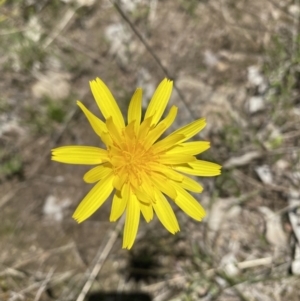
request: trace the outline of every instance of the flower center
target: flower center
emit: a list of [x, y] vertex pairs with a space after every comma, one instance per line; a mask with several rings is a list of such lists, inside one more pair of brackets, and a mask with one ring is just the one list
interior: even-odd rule
[[154, 162], [157, 157], [150, 149], [145, 149], [144, 145], [142, 140], [136, 138], [131, 140], [124, 139], [121, 143], [112, 147], [108, 151], [109, 155], [111, 164], [112, 164], [115, 175], [117, 175], [126, 182], [132, 184], [133, 187], [137, 187], [141, 185], [143, 176], [144, 174], [151, 175], [151, 168], [149, 167], [149, 163]]

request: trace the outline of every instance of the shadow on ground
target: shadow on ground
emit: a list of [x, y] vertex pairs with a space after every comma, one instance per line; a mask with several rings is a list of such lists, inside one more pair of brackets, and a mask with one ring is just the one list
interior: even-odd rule
[[138, 292], [126, 293], [106, 292], [97, 292], [92, 294], [88, 297], [87, 301], [151, 301], [152, 299], [149, 294], [142, 293]]

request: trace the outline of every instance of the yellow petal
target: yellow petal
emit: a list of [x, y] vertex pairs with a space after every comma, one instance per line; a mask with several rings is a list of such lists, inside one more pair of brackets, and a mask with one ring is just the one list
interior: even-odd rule
[[89, 217], [104, 203], [111, 193], [113, 189], [112, 183], [113, 177], [113, 173], [110, 174], [110, 175], [105, 178], [104, 178], [94, 186], [81, 202], [75, 211], [72, 217], [79, 223], [83, 222], [85, 220]]
[[149, 131], [151, 127], [152, 117], [150, 117], [148, 118], [143, 120], [143, 121], [140, 126], [138, 136], [139, 138], [143, 138], [147, 136]]
[[192, 162], [197, 160], [196, 157], [190, 155], [184, 154], [163, 154], [165, 155], [160, 155], [158, 160], [157, 161], [162, 164], [170, 164], [168, 165], [176, 164], [180, 164], [185, 163]]
[[171, 148], [180, 141], [182, 141], [183, 140], [185, 136], [180, 134], [179, 135], [175, 134], [174, 135], [170, 135], [154, 144], [151, 149], [156, 153], [159, 153], [167, 150]]
[[176, 134], [181, 134], [185, 136], [186, 137], [179, 142], [183, 142], [189, 139], [195, 135], [199, 132], [206, 126], [206, 122], [204, 118], [202, 118], [197, 120], [196, 120], [185, 126], [177, 130], [170, 135], [171, 136], [172, 136]]
[[142, 202], [139, 202], [141, 212], [145, 219], [148, 224], [153, 218], [153, 209], [151, 204], [147, 204]]
[[63, 163], [74, 164], [93, 165], [102, 163], [108, 161], [108, 155], [106, 150], [97, 147], [85, 146], [64, 146], [52, 149], [52, 160]]
[[118, 190], [122, 190], [123, 185], [127, 179], [127, 174], [125, 173], [120, 172], [119, 175], [115, 175], [113, 182], [113, 186]]
[[128, 124], [129, 124], [134, 121], [135, 121], [135, 124], [139, 125], [141, 122], [142, 101], [142, 90], [141, 88], [137, 88], [131, 99], [129, 106], [128, 113]]
[[155, 128], [150, 131], [149, 132], [148, 134], [144, 135], [146, 138], [144, 144], [143, 142], [143, 146], [146, 150], [150, 148], [157, 139], [162, 135], [165, 130], [165, 125], [163, 124], [158, 124]]
[[93, 168], [86, 173], [85, 174], [83, 178], [86, 183], [94, 183], [104, 178], [109, 175], [112, 171], [112, 167], [107, 164], [103, 164]]
[[181, 187], [185, 189], [193, 192], [200, 193], [203, 191], [203, 187], [197, 182], [191, 178], [184, 176], [183, 175], [183, 180], [181, 182], [177, 182]]
[[174, 187], [176, 190], [177, 194], [177, 198], [175, 199], [175, 203], [188, 215], [198, 221], [200, 221], [204, 218], [206, 214], [204, 209], [203, 208], [196, 199], [185, 190], [177, 184], [173, 182]]
[[175, 147], [169, 150], [168, 151], [166, 154], [177, 154], [179, 153], [192, 155], [196, 155], [205, 151], [210, 148], [210, 142], [206, 141], [191, 141], [193, 142], [189, 142], [176, 145]]
[[101, 134], [101, 139], [106, 146], [109, 147], [113, 145], [113, 141], [109, 133], [107, 132], [103, 132], [102, 136]]
[[125, 223], [124, 232], [123, 243], [122, 248], [131, 249], [132, 246], [135, 240], [138, 228], [140, 217], [140, 207], [139, 202], [134, 194], [131, 194], [127, 204], [126, 213], [126, 219]]
[[[138, 198], [142, 201], [148, 203], [148, 201], [156, 200], [155, 199], [155, 197], [153, 189], [153, 182], [145, 172], [141, 171], [141, 179], [142, 177], [141, 183], [140, 183], [138, 188], [137, 189], [138, 193], [140, 190], [141, 195], [138, 195]], [[140, 198], [144, 196], [142, 195], [147, 195], [147, 197], [146, 199]]]
[[155, 172], [154, 171], [151, 175], [151, 179], [155, 185], [157, 189], [161, 191], [172, 199], [174, 199], [178, 196], [177, 195], [176, 191], [173, 186], [169, 185], [169, 183], [168, 179], [161, 175]]
[[152, 124], [156, 125], [160, 119], [163, 114], [168, 102], [172, 92], [173, 82], [165, 78], [159, 85], [154, 93], [149, 105], [145, 114], [145, 119], [151, 116], [153, 116], [151, 125]]
[[167, 230], [173, 234], [174, 234], [180, 230], [177, 219], [171, 206], [162, 193], [158, 192], [157, 193], [156, 195], [157, 199], [156, 203], [153, 203], [153, 207], [156, 214], [158, 218]]
[[128, 188], [125, 192], [123, 188], [123, 192], [117, 191], [116, 192], [113, 199], [110, 217], [110, 221], [113, 222], [117, 220], [124, 212], [128, 201]]
[[136, 138], [138, 133], [138, 129], [136, 127], [136, 121], [132, 121], [132, 122], [128, 124], [124, 131], [124, 135], [128, 145], [132, 144], [132, 140]]
[[106, 120], [107, 119], [112, 116], [114, 123], [115, 123], [117, 127], [121, 129], [125, 127], [125, 125], [123, 117], [121, 112], [113, 96], [107, 86], [98, 78], [94, 79], [96, 80], [90, 81], [90, 85], [92, 93], [96, 101], [98, 106]]
[[92, 113], [79, 101], [77, 101], [77, 104], [81, 109], [85, 115], [96, 134], [102, 138], [104, 132], [107, 132], [107, 129], [105, 123], [102, 121]]
[[[144, 186], [142, 185], [138, 187], [140, 188], [139, 189], [135, 188], [134, 187], [134, 192], [136, 195], [139, 201], [149, 205], [152, 204], [152, 200], [154, 199], [154, 194], [153, 196], [146, 193], [144, 189], [143, 188]], [[150, 192], [153, 194], [153, 191]]]
[[200, 176], [208, 177], [220, 175], [221, 173], [221, 166], [215, 163], [209, 162], [208, 161], [196, 160], [197, 161], [187, 163], [183, 165], [173, 166], [173, 168], [181, 172], [193, 175]]
[[183, 180], [183, 175], [175, 171], [170, 167], [162, 164], [154, 163], [156, 162], [152, 162], [149, 164], [149, 168], [154, 171], [156, 171], [160, 173], [166, 177], [168, 178], [179, 182]]
[[165, 125], [166, 129], [168, 129], [173, 123], [177, 115], [178, 109], [176, 106], [172, 106], [168, 114], [159, 124], [161, 124], [161, 123]]
[[115, 143], [120, 143], [122, 140], [121, 136], [121, 132], [120, 130], [115, 124], [112, 117], [109, 117], [106, 121], [106, 125], [109, 133], [112, 139]]
[[144, 144], [144, 148], [147, 149], [166, 131], [173, 122], [176, 116], [177, 112], [177, 107], [173, 106], [170, 110], [168, 116], [157, 125], [154, 129], [150, 130], [149, 134], [148, 134]]

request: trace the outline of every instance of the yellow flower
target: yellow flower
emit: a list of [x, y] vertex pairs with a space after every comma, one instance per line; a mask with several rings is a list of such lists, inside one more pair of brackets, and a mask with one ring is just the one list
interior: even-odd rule
[[106, 201], [110, 194], [114, 191], [110, 217], [110, 221], [115, 222], [126, 210], [126, 217], [123, 241], [123, 248], [131, 249], [137, 233], [141, 212], [147, 223], [153, 219], [153, 210], [165, 228], [173, 234], [180, 230], [177, 220], [172, 208], [166, 198], [168, 197], [188, 215], [198, 221], [202, 220], [205, 215], [205, 211], [199, 203], [188, 191], [201, 193], [203, 189], [199, 183], [183, 174], [209, 177], [220, 175], [221, 165], [196, 159], [196, 155], [210, 148], [210, 143], [206, 141], [199, 141], [185, 142], [204, 128], [206, 124], [205, 119], [199, 119], [177, 130], [166, 137], [158, 141], [162, 134], [171, 126], [177, 114], [177, 107], [172, 106], [166, 117], [160, 121], [169, 100], [172, 90], [173, 82], [167, 79], [162, 81], [155, 92], [146, 111], [143, 121], [141, 112], [142, 96], [142, 89], [137, 88], [130, 101], [126, 126], [121, 112], [114, 98], [108, 88], [100, 79], [90, 81], [91, 90], [99, 108], [105, 119], [105, 123], [92, 113], [79, 101], [77, 103], [89, 121], [91, 126], [106, 146], [106, 149], [89, 146], [63, 146], [52, 150], [52, 160], [64, 163], [74, 164], [97, 165], [84, 175], [84, 181], [88, 183], [97, 183], [81, 202], [72, 216], [79, 223], [87, 219]]

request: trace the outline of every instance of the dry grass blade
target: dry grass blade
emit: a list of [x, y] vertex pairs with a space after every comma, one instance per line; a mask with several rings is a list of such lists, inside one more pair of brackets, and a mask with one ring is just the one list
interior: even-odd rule
[[120, 219], [116, 225], [107, 242], [105, 240], [104, 242], [100, 247], [95, 258], [95, 263], [93, 267], [88, 276], [87, 280], [80, 293], [76, 299], [76, 301], [83, 301], [88, 293], [95, 279], [99, 273], [114, 244], [116, 241], [118, 234], [122, 227], [124, 223], [124, 214]]
[[47, 286], [47, 285], [51, 279], [52, 276], [54, 272], [54, 269], [52, 268], [47, 275], [47, 276], [43, 282], [41, 284], [40, 288], [38, 290], [34, 299], [34, 301], [39, 301], [43, 292], [44, 292]]
[[229, 168], [241, 166], [244, 166], [248, 164], [254, 160], [262, 157], [263, 154], [261, 152], [257, 151], [251, 151], [253, 152], [249, 152], [239, 157], [233, 157], [226, 161], [223, 166], [225, 168]]
[[272, 264], [273, 257], [266, 257], [266, 258], [262, 258], [250, 260], [242, 262], [237, 263], [237, 267], [240, 269], [244, 269], [251, 268], [263, 265], [268, 265]]
[[76, 10], [71, 8], [69, 8], [66, 12], [64, 16], [51, 33], [45, 41], [43, 45], [44, 48], [46, 48], [59, 36], [66, 26], [67, 26], [74, 16], [76, 12]]

